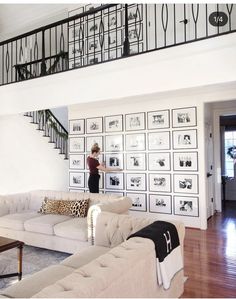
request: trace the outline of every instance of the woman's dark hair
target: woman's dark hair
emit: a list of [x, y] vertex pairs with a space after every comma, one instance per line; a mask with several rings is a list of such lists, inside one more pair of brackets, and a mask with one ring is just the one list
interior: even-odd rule
[[96, 143], [92, 146], [91, 151], [92, 155], [94, 153], [98, 153], [100, 150], [100, 146], [99, 148], [98, 143]]

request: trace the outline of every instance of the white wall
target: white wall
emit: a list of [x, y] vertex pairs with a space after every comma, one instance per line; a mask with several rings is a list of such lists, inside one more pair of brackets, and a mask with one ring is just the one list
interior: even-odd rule
[[4, 194], [27, 191], [29, 190], [38, 189], [67, 190], [68, 182], [68, 161], [64, 159], [64, 155], [59, 155], [58, 150], [53, 149], [53, 144], [48, 143], [48, 138], [42, 137], [42, 133], [36, 129], [36, 125], [30, 124], [30, 119], [21, 115], [0, 116], [0, 136], [1, 140], [0, 153], [0, 194]]
[[[160, 110], [167, 109], [171, 109], [183, 107], [197, 106], [197, 127], [191, 127], [191, 129], [197, 129], [198, 133], [198, 149], [192, 149], [188, 151], [197, 151], [199, 152], [198, 156], [199, 170], [198, 172], [191, 172], [191, 174], [199, 174], [199, 194], [186, 194], [186, 196], [197, 196], [199, 199], [199, 217], [190, 217], [173, 215], [173, 206], [172, 209], [172, 215], [151, 213], [147, 212], [130, 212], [137, 216], [141, 216], [153, 217], [161, 219], [177, 219], [183, 221], [188, 227], [196, 227], [206, 229], [207, 225], [206, 220], [206, 211], [205, 166], [204, 143], [204, 123], [203, 102], [200, 97], [194, 97], [184, 96], [180, 97], [174, 96], [169, 96], [169, 98], [163, 98], [160, 95], [156, 96], [148, 96], [130, 99], [127, 98], [121, 101], [113, 100], [108, 104], [104, 102], [99, 104], [75, 105], [69, 107], [69, 119], [76, 119], [96, 117], [102, 116], [122, 114]], [[148, 203], [149, 199], [148, 194], [153, 192], [149, 192], [147, 187], [146, 195], [147, 193], [147, 210], [149, 211], [149, 205]], [[173, 175], [172, 178], [172, 192], [170, 193], [172, 196], [181, 194], [173, 193]], [[165, 173], [173, 174], [173, 163], [170, 171]], [[161, 131], [166, 131], [170, 130], [171, 132], [176, 129], [169, 128]], [[165, 152], [171, 152], [171, 160], [172, 162], [173, 149]], [[131, 173], [131, 171], [124, 170], [124, 173]], [[137, 131], [134, 133], [140, 133], [144, 131]], [[137, 171], [140, 172], [147, 173], [147, 171]], [[98, 135], [105, 135], [104, 133], [102, 134], [95, 134]], [[135, 132], [126, 132], [130, 134]], [[146, 149], [146, 156], [148, 152]], [[111, 191], [107, 189], [104, 191]], [[120, 192], [127, 192], [125, 190]], [[125, 160], [125, 154], [124, 156], [124, 162]], [[111, 133], [107, 135], [113, 134]], [[147, 150], [147, 143], [146, 148]]]

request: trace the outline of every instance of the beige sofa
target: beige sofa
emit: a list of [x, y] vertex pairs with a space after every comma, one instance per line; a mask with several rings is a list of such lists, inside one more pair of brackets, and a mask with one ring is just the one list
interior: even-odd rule
[[[153, 297], [157, 298], [168, 297], [180, 297], [183, 292], [184, 284], [184, 274], [182, 269], [173, 277], [169, 290], [164, 290], [163, 287], [158, 285], [157, 281], [156, 260], [154, 244], [151, 240], [142, 238], [132, 238], [125, 242], [127, 236], [153, 222], [154, 220], [139, 218], [135, 218], [129, 215], [120, 215], [107, 212], [101, 212], [97, 219], [95, 239], [95, 245], [82, 250], [66, 259], [58, 265], [49, 267], [19, 282], [5, 290], [0, 297], [5, 298], [69, 298], [102, 297]], [[179, 235], [181, 247], [183, 250], [183, 245], [185, 230], [183, 223], [175, 222]]]
[[[115, 213], [126, 213], [132, 205], [131, 199], [124, 197], [118, 197], [114, 195], [70, 192], [50, 191], [43, 191], [39, 190], [30, 192], [3, 196], [0, 196], [0, 236], [16, 239], [24, 242], [29, 245], [60, 251], [71, 253], [75, 252], [82, 248], [89, 246], [93, 240], [93, 229], [96, 223], [96, 216], [102, 211], [109, 211]], [[89, 208], [87, 218], [76, 218], [69, 216], [53, 214], [49, 214], [45, 215], [38, 212], [45, 197], [53, 199], [68, 200], [74, 200], [89, 199]]]

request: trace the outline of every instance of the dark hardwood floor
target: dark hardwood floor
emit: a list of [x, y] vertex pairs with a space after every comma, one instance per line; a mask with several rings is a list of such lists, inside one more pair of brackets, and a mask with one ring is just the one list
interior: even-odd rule
[[185, 253], [185, 274], [188, 278], [185, 284], [185, 290], [182, 297], [185, 298], [199, 297], [197, 298], [208, 297], [232, 297], [236, 298], [236, 202], [226, 202], [224, 212], [216, 214], [208, 220], [208, 229], [204, 231], [193, 229], [186, 229], [185, 245], [184, 249]]

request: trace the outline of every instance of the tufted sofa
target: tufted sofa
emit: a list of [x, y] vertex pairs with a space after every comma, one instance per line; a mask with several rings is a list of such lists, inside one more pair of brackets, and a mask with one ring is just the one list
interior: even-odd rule
[[[83, 249], [67, 258], [58, 265], [51, 266], [19, 282], [5, 290], [0, 297], [5, 298], [79, 298], [105, 297], [109, 298], [120, 297], [153, 297], [157, 298], [170, 297], [168, 298], [180, 297], [183, 292], [184, 284], [184, 274], [183, 270], [179, 271], [173, 278], [169, 289], [165, 290], [157, 283], [156, 260], [154, 244], [151, 240], [136, 237], [125, 241], [128, 235], [140, 229], [153, 222], [155, 220], [140, 218], [136, 218], [129, 215], [120, 215], [107, 212], [102, 212], [98, 215], [95, 233], [95, 245]], [[173, 222], [176, 226], [179, 236], [182, 250], [184, 240], [185, 230], [184, 225], [179, 222]]]
[[[73, 253], [79, 249], [86, 247], [93, 242], [93, 233], [97, 215], [102, 211], [109, 211], [115, 213], [127, 213], [132, 204], [131, 198], [123, 197], [118, 197], [114, 195], [70, 192], [49, 191], [36, 190], [31, 192], [0, 196], [0, 236], [16, 239], [24, 242], [29, 245], [65, 252]], [[38, 212], [45, 197], [62, 200], [76, 200], [89, 199], [89, 206], [87, 218], [76, 218], [69, 216], [53, 214], [40, 214]]]

